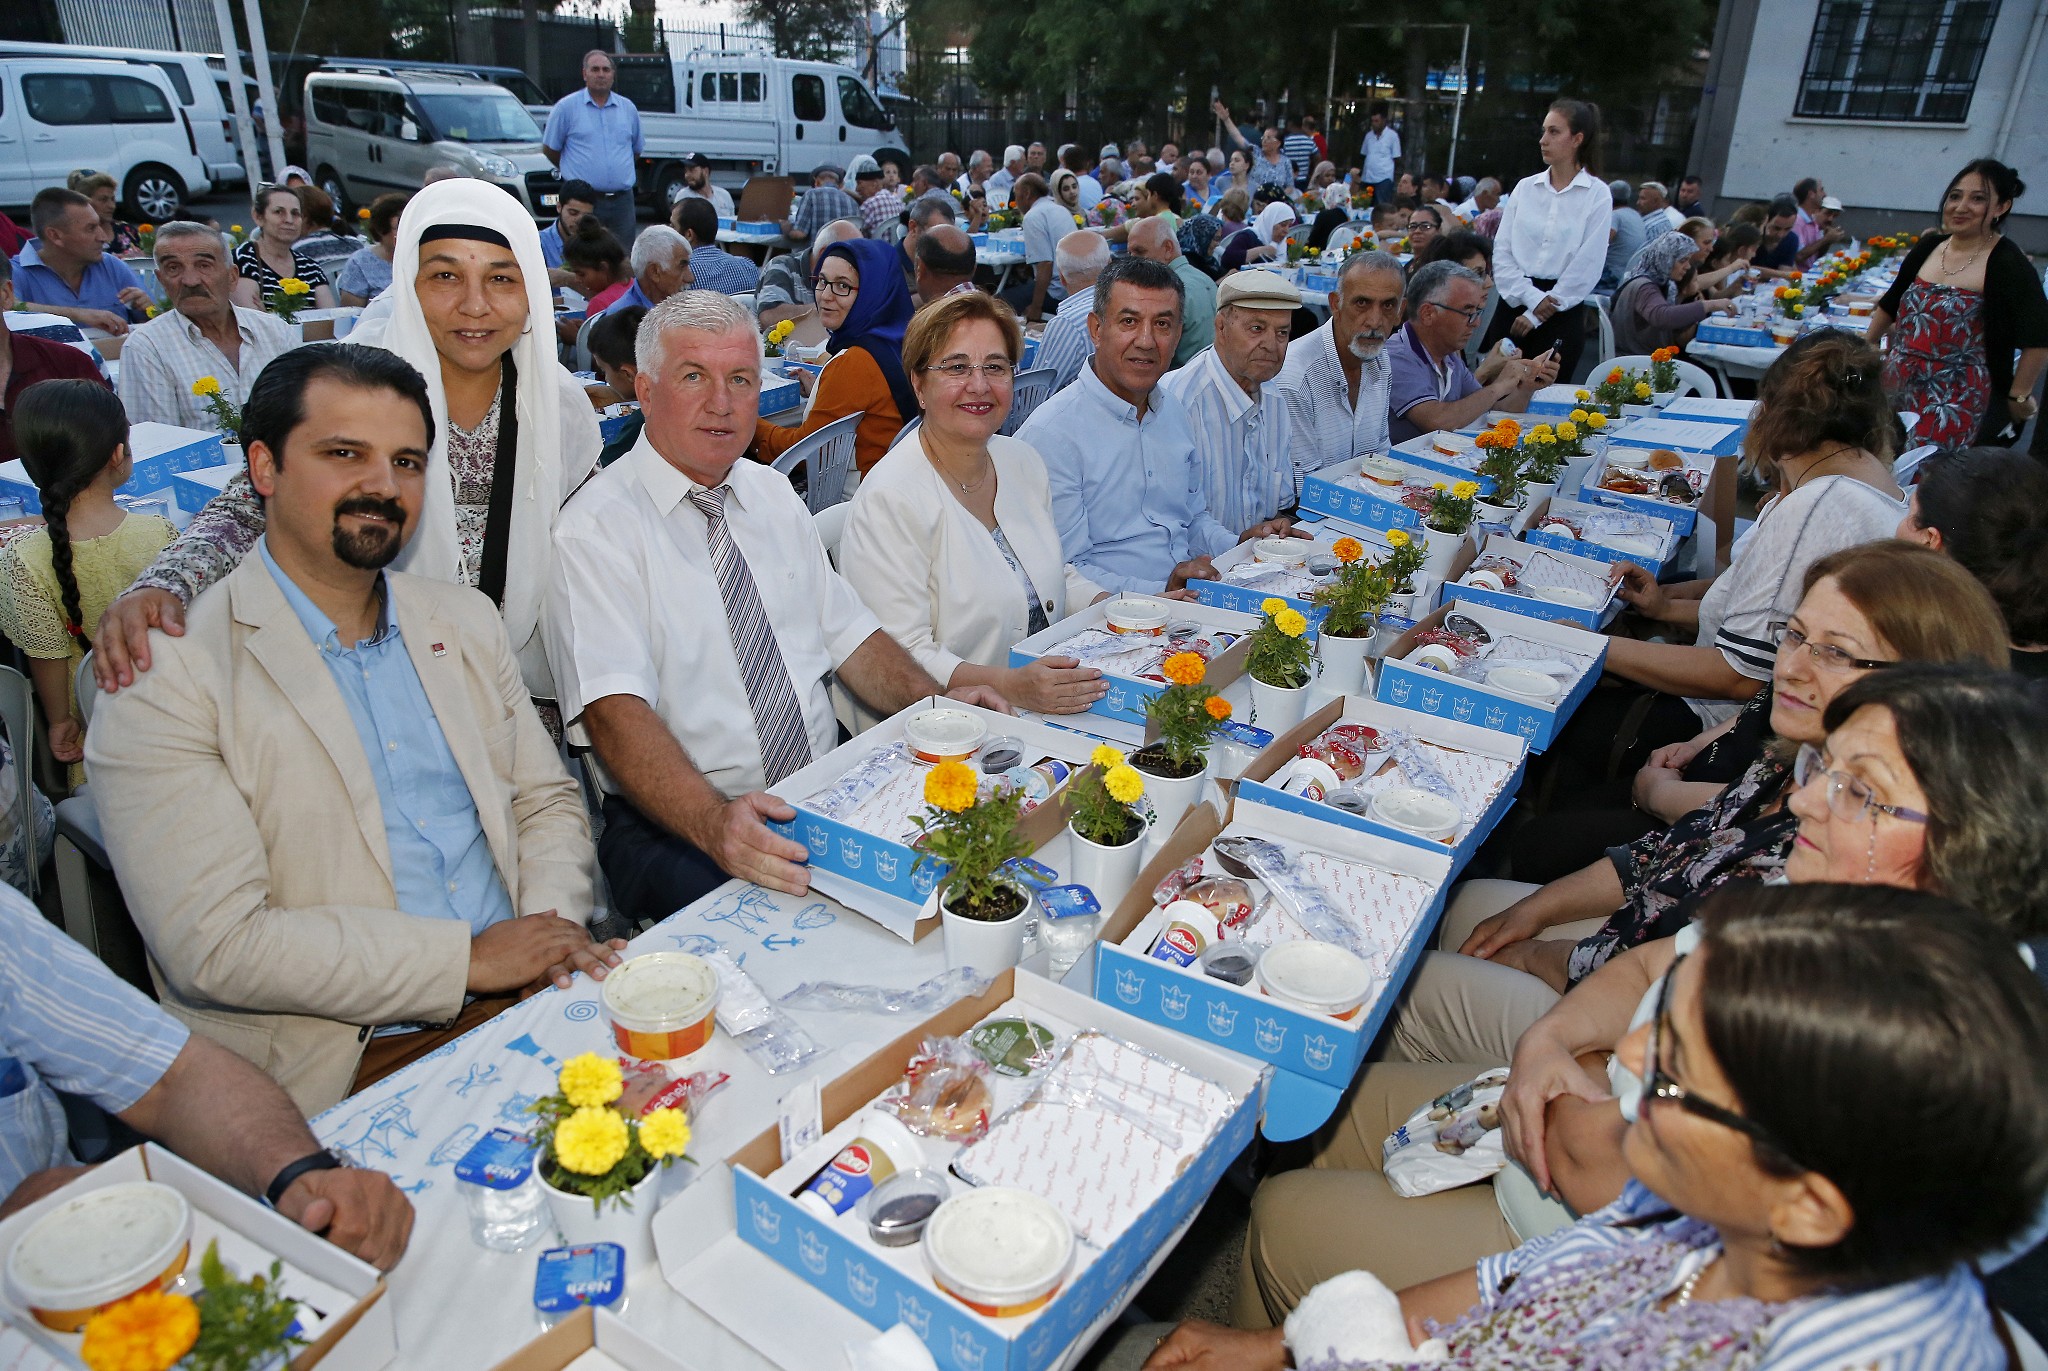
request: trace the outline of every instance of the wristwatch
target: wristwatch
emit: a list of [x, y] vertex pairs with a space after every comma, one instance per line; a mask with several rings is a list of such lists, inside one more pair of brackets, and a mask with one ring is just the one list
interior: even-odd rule
[[330, 1150], [322, 1149], [293, 1161], [282, 1168], [270, 1182], [264, 1193], [265, 1199], [274, 1209], [286, 1191], [301, 1177], [311, 1172], [344, 1168], [347, 1164]]

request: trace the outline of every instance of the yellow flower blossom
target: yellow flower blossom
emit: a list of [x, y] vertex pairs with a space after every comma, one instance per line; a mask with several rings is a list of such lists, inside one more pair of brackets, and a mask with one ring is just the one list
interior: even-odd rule
[[1479, 488], [1476, 482], [1465, 481], [1456, 483], [1452, 488], [1451, 493], [1455, 498], [1462, 500], [1469, 500], [1475, 498], [1479, 493]]
[[1574, 441], [1578, 436], [1578, 428], [1576, 422], [1568, 420], [1558, 422], [1553, 433], [1557, 439], [1567, 442]]
[[1106, 772], [1103, 779], [1104, 786], [1111, 797], [1121, 804], [1132, 804], [1142, 797], [1144, 789], [1142, 777], [1134, 768], [1120, 763]]
[[295, 277], [285, 277], [280, 279], [278, 287], [283, 294], [290, 296], [306, 295], [311, 293], [311, 287], [302, 279]]
[[628, 1148], [628, 1132], [624, 1118], [609, 1108], [585, 1107], [577, 1110], [557, 1126], [552, 1142], [555, 1157], [563, 1168], [580, 1175], [603, 1176], [622, 1160]]
[[1634, 387], [1634, 393], [1638, 399], [1646, 401], [1652, 398], [1653, 392], [1651, 385], [1644, 381], [1638, 381]]
[[1347, 536], [1337, 539], [1332, 547], [1333, 554], [1343, 563], [1347, 564], [1357, 561], [1363, 556], [1364, 550], [1363, 545], [1356, 539]]
[[683, 1111], [673, 1108], [658, 1108], [648, 1113], [641, 1121], [639, 1135], [641, 1145], [646, 1152], [658, 1160], [682, 1155], [691, 1140], [691, 1128]]
[[937, 808], [950, 813], [961, 813], [976, 803], [977, 781], [974, 771], [962, 762], [948, 760], [938, 763], [928, 775], [924, 785], [924, 796], [927, 802]]
[[584, 1053], [565, 1062], [558, 1075], [558, 1085], [563, 1096], [571, 1105], [581, 1108], [607, 1105], [618, 1099], [623, 1092], [622, 1072], [616, 1060], [593, 1053]]
[[216, 395], [221, 392], [221, 385], [215, 377], [209, 375], [201, 377], [193, 383], [191, 388], [194, 395], [203, 397]]
[[1098, 744], [1090, 754], [1090, 763], [1105, 770], [1123, 763], [1123, 754], [1108, 744]]
[[92, 1371], [166, 1371], [195, 1345], [200, 1331], [200, 1317], [195, 1302], [187, 1296], [146, 1290], [96, 1312], [85, 1325], [79, 1356]]
[[1588, 415], [1587, 425], [1596, 431], [1605, 427], [1608, 421], [1604, 413], [1595, 411]]
[[1570, 421], [1581, 424], [1585, 423], [1588, 417], [1588, 413], [1584, 409], [1576, 408], [1569, 415]]
[[1307, 630], [1307, 619], [1298, 611], [1288, 607], [1273, 616], [1275, 625], [1281, 633], [1291, 638], [1298, 638]]
[[1574, 392], [1574, 398], [1582, 403], [1590, 401], [1593, 397], [1590, 391], [1585, 389], [1576, 389]]
[[1269, 596], [1262, 600], [1260, 608], [1263, 613], [1274, 614], [1286, 607], [1285, 601], [1278, 597]]
[[1385, 536], [1389, 546], [1397, 549], [1407, 547], [1411, 541], [1410, 535], [1403, 529], [1396, 528], [1388, 531]]

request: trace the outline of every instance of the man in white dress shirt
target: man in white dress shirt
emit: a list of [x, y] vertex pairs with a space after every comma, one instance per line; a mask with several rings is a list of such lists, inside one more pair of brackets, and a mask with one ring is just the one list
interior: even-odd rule
[[1389, 450], [1388, 423], [1390, 364], [1384, 349], [1399, 323], [1405, 272], [1396, 256], [1377, 250], [1352, 255], [1341, 271], [1331, 321], [1292, 342], [1276, 385], [1286, 398], [1291, 418], [1294, 482], [1297, 495], [1303, 476], [1363, 454], [1384, 454]]
[[1295, 478], [1290, 458], [1291, 424], [1286, 398], [1273, 383], [1286, 359], [1293, 312], [1299, 305], [1299, 290], [1274, 272], [1253, 270], [1229, 274], [1218, 287], [1213, 342], [1164, 379], [1160, 388], [1180, 401], [1188, 413], [1202, 483], [1212, 515], [1227, 528], [1249, 528], [1292, 512], [1296, 504]]
[[172, 309], [130, 331], [122, 352], [118, 390], [131, 422], [151, 421], [213, 432], [219, 425], [205, 398], [192, 392], [195, 381], [210, 375], [220, 383], [220, 395], [238, 409], [246, 402], [252, 382], [272, 358], [296, 345], [290, 329], [273, 314], [234, 306], [230, 293], [237, 277], [219, 232], [189, 221], [173, 221], [158, 228], [153, 253], [162, 292]]
[[[734, 875], [792, 895], [808, 892], [804, 846], [772, 833], [765, 821], [793, 819], [794, 810], [764, 790], [834, 748], [841, 737], [826, 684], [831, 674], [878, 714], [891, 715], [922, 696], [946, 693], [894, 640], [829, 564], [807, 508], [781, 473], [741, 458], [754, 436], [761, 365], [760, 338], [745, 307], [721, 293], [687, 290], [651, 311], [637, 335], [637, 392], [647, 424], [638, 445], [590, 480], [561, 513], [546, 618], [549, 649], [564, 718], [587, 736], [606, 772], [605, 829], [598, 851], [617, 909], [631, 920], [666, 917]], [[1002, 710], [1001, 697], [975, 686], [953, 696]]]

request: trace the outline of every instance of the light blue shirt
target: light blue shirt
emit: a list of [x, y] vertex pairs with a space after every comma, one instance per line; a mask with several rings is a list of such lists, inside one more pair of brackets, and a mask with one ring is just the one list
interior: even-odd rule
[[628, 308], [637, 306], [643, 309], [652, 309], [654, 304], [644, 291], [639, 281], [635, 279], [628, 289], [601, 312], [606, 315]]
[[391, 860], [397, 907], [406, 914], [462, 921], [477, 933], [515, 913], [484, 833], [475, 801], [447, 743], [389, 606], [387, 582], [379, 629], [373, 638], [344, 648], [334, 624], [276, 564], [263, 538], [258, 543], [266, 566], [320, 654], [348, 708], [376, 786]]
[[1238, 543], [1238, 535], [1211, 516], [1203, 489], [1203, 474], [1185, 409], [1170, 394], [1155, 388], [1144, 417], [1105, 387], [1092, 366], [1083, 367], [1075, 382], [1040, 405], [1016, 435], [1036, 449], [1046, 464], [1054, 516], [1066, 559], [1096, 584], [1112, 590], [1159, 591], [1177, 564], [1196, 556], [1217, 554]]
[[538, 234], [545, 264], [550, 269], [561, 269], [563, 243], [558, 220], [549, 225]]
[[756, 292], [760, 281], [760, 268], [748, 259], [728, 252], [714, 241], [693, 246], [690, 262], [695, 288], [733, 295]]
[[111, 1114], [129, 1110], [161, 1079], [189, 1038], [188, 1030], [71, 939], [14, 888], [0, 883], [0, 1199], [11, 1193], [28, 1175], [49, 1167], [73, 1164], [64, 1111], [54, 1091], [83, 1096]]
[[120, 299], [120, 291], [129, 287], [147, 290], [138, 274], [125, 262], [107, 251], [85, 268], [76, 292], [40, 258], [41, 239], [32, 237], [13, 260], [16, 299], [33, 304], [109, 311], [133, 323], [146, 318], [143, 311], [132, 309]]
[[1091, 283], [1061, 301], [1045, 329], [1032, 365], [1035, 369], [1050, 368], [1055, 372], [1053, 394], [1066, 389], [1089, 363], [1094, 354], [1094, 345], [1087, 328], [1087, 320], [1092, 308], [1095, 286]]
[[1227, 527], [1241, 531], [1274, 517], [1297, 502], [1290, 450], [1291, 424], [1286, 397], [1272, 381], [1263, 384], [1256, 402], [1227, 371], [1213, 345], [1197, 353], [1186, 366], [1168, 375], [1160, 385], [1185, 407], [1201, 470], [1202, 488], [1213, 516]]
[[634, 102], [615, 91], [599, 106], [587, 90], [577, 90], [559, 100], [550, 113], [542, 140], [545, 147], [558, 153], [562, 180], [582, 179], [601, 195], [634, 189], [636, 182], [635, 160], [642, 154], [644, 143], [640, 117]]

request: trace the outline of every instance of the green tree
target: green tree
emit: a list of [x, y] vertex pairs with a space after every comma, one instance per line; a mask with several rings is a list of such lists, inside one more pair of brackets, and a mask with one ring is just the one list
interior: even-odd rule
[[868, 8], [857, 0], [744, 0], [737, 6], [742, 19], [768, 27], [778, 56], [811, 60], [831, 60], [841, 56], [864, 23]]

